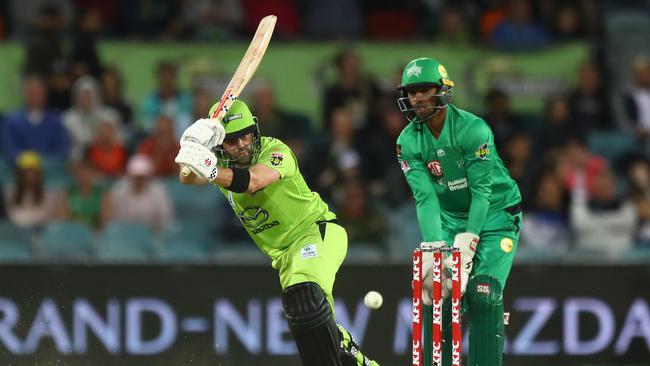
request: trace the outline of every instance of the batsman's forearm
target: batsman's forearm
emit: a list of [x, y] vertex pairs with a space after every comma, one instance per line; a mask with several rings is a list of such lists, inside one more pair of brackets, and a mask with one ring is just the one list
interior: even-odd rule
[[232, 184], [233, 176], [233, 170], [227, 167], [221, 168], [221, 166], [218, 170], [217, 178], [212, 182], [222, 187], [228, 188]]

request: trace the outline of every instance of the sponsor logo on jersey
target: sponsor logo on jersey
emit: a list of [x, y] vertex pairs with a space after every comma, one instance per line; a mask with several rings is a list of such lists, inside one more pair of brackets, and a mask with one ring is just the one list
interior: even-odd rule
[[278, 166], [282, 164], [284, 156], [283, 154], [277, 152], [273, 152], [271, 155], [270, 160], [271, 165], [274, 166]]
[[475, 156], [480, 159], [483, 160], [485, 160], [488, 155], [489, 155], [490, 151], [488, 147], [487, 143], [483, 143], [485, 144], [480, 145], [475, 152]]
[[279, 225], [279, 222], [277, 220], [267, 223], [269, 216], [268, 212], [261, 207], [257, 206], [248, 206], [241, 211], [238, 216], [243, 225], [250, 230], [253, 234], [257, 234], [265, 230]]
[[313, 258], [318, 256], [317, 252], [317, 248], [315, 244], [306, 244], [301, 250], [301, 257], [302, 259]]
[[442, 157], [446, 155], [446, 153], [444, 149], [440, 148], [438, 148], [436, 153], [438, 157]]
[[455, 191], [466, 188], [468, 187], [468, 183], [466, 178], [455, 179], [457, 180], [448, 181], [447, 183], [448, 189], [451, 191]]
[[433, 160], [427, 164], [428, 169], [433, 176], [440, 177], [444, 175], [441, 165], [438, 160]]
[[401, 168], [403, 172], [406, 172], [410, 170], [411, 169], [407, 161], [402, 160], [400, 163]]
[[514, 244], [512, 240], [512, 239], [506, 237], [502, 239], [500, 243], [500, 247], [505, 253], [509, 253], [512, 251]]

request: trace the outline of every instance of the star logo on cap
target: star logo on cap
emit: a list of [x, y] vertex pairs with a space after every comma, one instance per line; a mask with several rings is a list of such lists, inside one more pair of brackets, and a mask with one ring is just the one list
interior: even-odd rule
[[407, 76], [411, 77], [412, 76], [420, 76], [422, 68], [416, 64], [414, 64], [406, 70], [407, 72]]

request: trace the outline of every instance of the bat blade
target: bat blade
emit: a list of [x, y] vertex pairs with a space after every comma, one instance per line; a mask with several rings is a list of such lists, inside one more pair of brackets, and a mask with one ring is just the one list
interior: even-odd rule
[[[232, 104], [239, 96], [257, 69], [268, 47], [277, 19], [276, 15], [268, 15], [261, 20], [253, 38], [248, 48], [234, 73], [232, 78], [219, 101], [217, 107], [211, 116], [213, 123], [221, 123], [222, 118], [227, 112]], [[182, 172], [183, 176], [188, 176], [191, 171], [187, 166], [182, 166]]]

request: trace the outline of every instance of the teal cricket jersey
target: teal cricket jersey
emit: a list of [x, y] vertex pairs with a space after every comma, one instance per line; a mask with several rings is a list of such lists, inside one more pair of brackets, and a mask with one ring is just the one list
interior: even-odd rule
[[441, 228], [441, 212], [452, 217], [467, 220], [465, 231], [479, 235], [490, 212], [501, 210], [521, 202], [521, 197], [518, 188], [499, 156], [494, 144], [493, 133], [485, 121], [473, 114], [449, 104], [447, 108], [444, 126], [439, 137], [435, 138], [425, 123], [420, 124], [412, 122], [402, 131], [397, 141], [397, 158], [415, 198], [419, 225], [425, 242], [443, 240]]
[[219, 187], [250, 236], [261, 250], [275, 261], [292, 243], [296, 242], [304, 236], [307, 228], [319, 220], [332, 220], [336, 217], [317, 193], [310, 190], [300, 172], [296, 158], [290, 148], [278, 139], [262, 136], [261, 141], [261, 149], [253, 164], [263, 164], [279, 172], [280, 179], [254, 194], [232, 192], [222, 187]]

